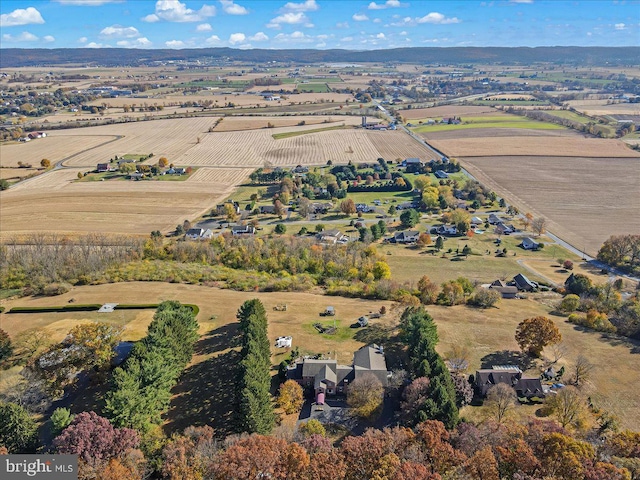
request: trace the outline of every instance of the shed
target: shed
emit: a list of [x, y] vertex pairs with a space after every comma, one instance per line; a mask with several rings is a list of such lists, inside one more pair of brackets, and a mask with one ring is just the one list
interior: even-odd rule
[[277, 348], [291, 348], [292, 346], [292, 337], [290, 336], [282, 336], [284, 337], [279, 337], [276, 339], [275, 346]]

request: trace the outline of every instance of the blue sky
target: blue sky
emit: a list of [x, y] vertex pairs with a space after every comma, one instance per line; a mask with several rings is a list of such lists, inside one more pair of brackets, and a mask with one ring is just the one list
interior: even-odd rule
[[588, 46], [640, 46], [640, 2], [636, 0], [578, 1], [546, 0], [488, 0], [484, 1], [386, 0], [367, 1], [311, 0], [277, 1], [263, 0], [57, 0], [3, 0], [0, 4], [0, 47], [5, 48], [75, 48], [79, 47], [178, 48], [226, 47], [239, 48], [341, 48], [357, 50], [384, 48], [430, 46], [441, 47], [464, 46], [544, 46], [565, 45]]

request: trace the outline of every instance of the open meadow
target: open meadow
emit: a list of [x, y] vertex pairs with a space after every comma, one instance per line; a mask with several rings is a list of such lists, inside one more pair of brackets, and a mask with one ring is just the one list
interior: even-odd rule
[[[307, 353], [322, 353], [349, 365], [355, 349], [380, 337], [381, 332], [392, 332], [402, 309], [389, 302], [371, 301], [302, 293], [249, 293], [192, 285], [146, 282], [136, 282], [74, 287], [69, 293], [49, 298], [24, 298], [2, 302], [6, 307], [64, 305], [73, 297], [78, 304], [110, 302], [130, 303], [159, 301], [173, 299], [198, 305], [201, 338], [196, 347], [196, 353], [173, 392], [172, 406], [167, 416], [167, 430], [176, 431], [190, 424], [209, 424], [224, 430], [231, 415], [229, 393], [224, 387], [233, 380], [230, 372], [238, 365], [236, 311], [245, 300], [258, 297], [265, 305], [269, 322], [269, 338], [272, 342], [280, 335], [292, 335], [294, 346]], [[482, 310], [463, 306], [447, 307], [429, 306], [428, 310], [437, 322], [440, 340], [438, 351], [443, 355], [454, 345], [467, 345], [471, 353], [469, 371], [473, 371], [485, 364], [514, 361], [519, 355], [514, 336], [516, 325], [525, 318], [548, 314], [559, 297], [550, 293], [549, 299], [501, 300], [494, 309]], [[640, 402], [636, 386], [640, 378], [635, 351], [639, 347], [624, 339], [607, 339], [598, 333], [585, 331], [567, 323], [563, 317], [552, 317], [562, 334], [567, 353], [560, 363], [570, 367], [580, 353], [589, 352], [589, 360], [596, 365], [592, 380], [593, 388], [589, 393], [596, 404], [616, 414], [625, 428], [640, 428]], [[132, 339], [140, 337], [151, 318], [151, 312], [124, 313], [116, 311], [109, 314], [0, 314], [1, 327], [12, 335], [29, 328], [44, 328], [58, 335], [78, 322], [99, 320], [98, 315], [103, 315], [106, 321], [125, 324], [125, 336]], [[370, 328], [352, 330], [349, 326], [361, 315], [378, 310], [384, 304], [389, 312], [382, 320], [372, 320]], [[335, 337], [316, 333], [312, 326], [315, 321], [331, 323], [334, 317], [339, 328]], [[335, 307], [337, 315], [328, 320], [317, 315], [329, 304]], [[273, 369], [288, 353], [283, 349], [281, 353], [272, 348]], [[287, 303], [287, 312], [273, 312], [273, 306]]]

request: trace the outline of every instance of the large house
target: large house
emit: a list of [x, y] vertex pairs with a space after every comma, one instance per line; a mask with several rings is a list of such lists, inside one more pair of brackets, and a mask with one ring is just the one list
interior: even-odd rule
[[513, 278], [513, 282], [517, 289], [523, 291], [532, 291], [538, 288], [538, 284], [535, 282], [529, 280], [524, 274], [518, 274]]
[[396, 232], [390, 241], [393, 243], [408, 244], [415, 243], [418, 241], [420, 233], [419, 231], [403, 231], [399, 232]]
[[527, 250], [535, 250], [539, 249], [540, 245], [539, 243], [528, 237], [524, 237], [522, 241], [520, 246], [524, 249]]
[[509, 299], [517, 298], [518, 288], [515, 286], [510, 286], [501, 280], [498, 279], [490, 284], [489, 289], [495, 290], [501, 294], [502, 298]]
[[500, 383], [504, 383], [515, 389], [518, 398], [544, 398], [545, 395], [540, 378], [526, 378], [522, 376], [522, 372], [517, 366], [494, 366], [490, 369], [484, 369], [476, 371], [475, 378], [475, 389], [478, 396], [484, 398], [492, 387]]
[[185, 239], [196, 240], [201, 240], [210, 239], [213, 237], [213, 233], [211, 229], [194, 228], [190, 228], [185, 234]]
[[255, 233], [255, 229], [256, 228], [251, 225], [237, 225], [231, 227], [231, 231], [232, 235], [236, 236], [243, 235], [252, 235]]
[[387, 386], [390, 373], [387, 369], [386, 362], [382, 347], [371, 345], [363, 347], [354, 353], [353, 365], [349, 366], [338, 364], [336, 360], [325, 359], [327, 360], [305, 359], [288, 368], [287, 378], [294, 380], [304, 387], [312, 388], [317, 403], [323, 403], [325, 395], [337, 395], [346, 393], [349, 384], [366, 374], [371, 374], [378, 378], [383, 386]]
[[349, 242], [349, 237], [345, 236], [340, 230], [334, 229], [329, 230], [324, 230], [316, 234], [316, 239], [320, 244], [325, 245], [345, 244]]

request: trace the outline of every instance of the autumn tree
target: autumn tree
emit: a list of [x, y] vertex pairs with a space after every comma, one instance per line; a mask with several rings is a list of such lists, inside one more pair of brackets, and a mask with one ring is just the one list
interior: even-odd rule
[[323, 424], [319, 420], [315, 419], [310, 419], [310, 420], [299, 425], [299, 431], [310, 441], [306, 443], [309, 444], [311, 441], [311, 437], [320, 437], [324, 438], [326, 435], [326, 430]]
[[432, 420], [428, 420], [417, 425], [416, 429], [416, 438], [421, 444], [421, 450], [425, 457], [424, 464], [428, 466], [433, 474], [443, 474], [462, 464], [465, 459], [465, 455], [461, 452], [457, 451], [450, 443], [450, 435], [442, 422]]
[[223, 208], [225, 217], [228, 222], [233, 222], [237, 220], [238, 216], [237, 210], [235, 205], [230, 202], [226, 202], [228, 203], [225, 203]]
[[431, 244], [432, 243], [431, 236], [427, 233], [422, 232], [419, 236], [417, 241], [416, 244], [419, 248], [424, 248]]
[[51, 163], [49, 159], [43, 158], [40, 163], [40, 164], [43, 168], [47, 169], [51, 167]]
[[501, 298], [501, 294], [493, 289], [482, 288], [478, 288], [473, 296], [468, 303], [476, 306], [482, 308], [489, 308], [495, 305]]
[[92, 471], [98, 470], [106, 465], [112, 459], [122, 457], [129, 451], [136, 448], [140, 442], [139, 434], [134, 430], [126, 428], [114, 428], [108, 420], [91, 411], [78, 414], [70, 425], [58, 436], [53, 441], [53, 447], [57, 453], [78, 455], [81, 469]]
[[421, 409], [429, 397], [430, 386], [430, 382], [429, 378], [423, 377], [418, 377], [409, 384], [404, 390], [400, 407], [401, 416], [404, 424], [410, 425], [416, 423], [427, 420], [426, 415]]
[[527, 212], [521, 220], [524, 228], [526, 231], [530, 227], [534, 219], [533, 215], [531, 213]]
[[434, 304], [438, 298], [439, 289], [438, 285], [433, 282], [425, 275], [420, 278], [418, 282], [417, 287], [420, 297], [420, 301], [424, 304]]
[[168, 166], [169, 162], [167, 158], [165, 157], [160, 157], [158, 161], [158, 166], [162, 168], [166, 168]]
[[545, 404], [550, 413], [560, 424], [563, 428], [568, 426], [581, 427], [587, 415], [587, 405], [585, 400], [579, 390], [571, 386], [566, 386], [558, 391], [556, 395], [551, 395], [547, 397]]
[[26, 410], [21, 406], [14, 403], [0, 403], [0, 445], [6, 447], [9, 454], [24, 453], [34, 453], [38, 443], [38, 425]]
[[490, 388], [487, 394], [487, 398], [484, 403], [488, 415], [499, 423], [502, 423], [510, 414], [515, 409], [516, 403], [516, 391], [509, 385], [502, 382]]
[[278, 405], [288, 414], [296, 413], [300, 411], [304, 402], [303, 389], [295, 380], [288, 380], [280, 386], [279, 395], [277, 401]]
[[590, 459], [593, 459], [595, 455], [594, 447], [589, 443], [577, 440], [561, 433], [550, 433], [543, 436], [541, 448], [538, 457], [540, 461], [544, 474], [549, 477], [561, 480], [574, 480], [583, 477], [584, 468]]
[[184, 430], [182, 435], [173, 435], [162, 450], [162, 471], [163, 477], [172, 480], [204, 478], [218, 449], [213, 429], [209, 426], [199, 427], [191, 426]]
[[372, 272], [375, 279], [378, 280], [388, 279], [391, 278], [391, 271], [389, 265], [384, 261], [379, 261], [374, 264]]
[[451, 375], [454, 386], [456, 397], [456, 405], [460, 408], [466, 405], [470, 404], [473, 398], [473, 388], [471, 384], [466, 376], [461, 374], [453, 374]]
[[458, 233], [463, 234], [469, 230], [471, 217], [467, 211], [460, 209], [456, 209], [451, 213], [450, 222], [455, 225]]
[[424, 205], [427, 210], [437, 210], [439, 207], [439, 192], [437, 188], [432, 186], [424, 188], [422, 192], [422, 201]]
[[545, 346], [552, 344], [559, 343], [562, 339], [561, 334], [557, 327], [551, 319], [541, 316], [529, 318], [522, 321], [517, 327], [515, 338], [522, 351], [534, 357], [540, 357], [541, 353]]
[[356, 213], [356, 207], [354, 201], [350, 198], [343, 200], [340, 204], [340, 210], [343, 214], [348, 215], [352, 215]]
[[359, 417], [370, 419], [379, 414], [383, 405], [384, 388], [381, 382], [375, 375], [366, 373], [361, 376], [356, 378], [349, 386], [347, 394], [347, 402], [352, 409], [353, 414]]

